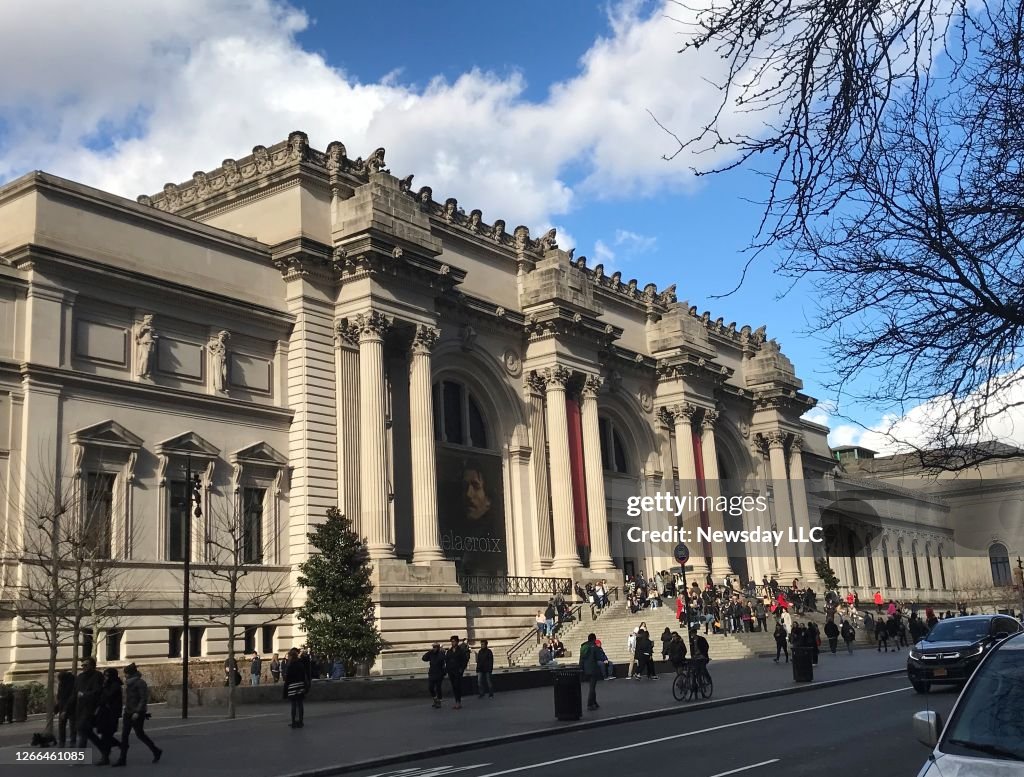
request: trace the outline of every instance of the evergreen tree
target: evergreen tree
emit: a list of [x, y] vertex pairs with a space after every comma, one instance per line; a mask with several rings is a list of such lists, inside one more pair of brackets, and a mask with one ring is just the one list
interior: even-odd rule
[[839, 582], [835, 572], [831, 567], [827, 559], [823, 557], [817, 559], [815, 563], [816, 571], [818, 576], [824, 583], [826, 590], [838, 590]]
[[387, 644], [376, 627], [370, 577], [370, 560], [365, 543], [352, 529], [352, 522], [334, 507], [327, 511], [327, 520], [307, 535], [310, 543], [317, 552], [300, 565], [298, 583], [306, 589], [306, 602], [297, 612], [298, 618], [307, 635], [307, 644], [312, 652], [338, 656], [360, 663], [371, 663]]

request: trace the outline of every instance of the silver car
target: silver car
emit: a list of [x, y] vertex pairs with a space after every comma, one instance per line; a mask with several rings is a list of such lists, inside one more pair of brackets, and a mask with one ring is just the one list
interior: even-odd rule
[[917, 777], [1024, 777], [1024, 634], [1017, 634], [992, 649], [977, 669], [959, 697], [944, 728], [936, 711], [916, 712], [913, 721], [914, 732], [919, 741], [935, 749]]

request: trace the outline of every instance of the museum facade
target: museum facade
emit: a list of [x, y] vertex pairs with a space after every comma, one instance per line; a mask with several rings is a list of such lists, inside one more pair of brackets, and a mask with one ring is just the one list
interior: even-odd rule
[[[110, 660], [159, 661], [180, 653], [182, 564], [213, 567], [224, 515], [239, 528], [242, 558], [275, 593], [243, 621], [246, 648], [276, 652], [303, 641], [289, 614], [302, 601], [296, 567], [311, 553], [307, 534], [330, 507], [339, 506], [366, 540], [373, 563], [379, 623], [392, 648], [381, 663], [399, 665], [424, 644], [454, 632], [507, 644], [531, 625], [537, 605], [567, 580], [609, 579], [672, 567], [672, 544], [629, 541], [629, 529], [671, 526], [728, 531], [765, 526], [806, 534], [821, 523], [839, 474], [823, 427], [800, 418], [812, 405], [791, 363], [761, 325], [728, 323], [677, 299], [675, 290], [623, 277], [559, 247], [554, 230], [537, 237], [525, 226], [509, 227], [386, 170], [384, 149], [353, 159], [339, 141], [319, 152], [298, 133], [135, 202], [39, 171], [0, 186], [0, 477], [4, 529], [3, 596], [8, 606], [28, 579], [17, 553], [33, 534], [33, 493], [49, 489], [74, 495], [69, 513], [84, 528], [90, 552], [141, 579], [122, 620], [101, 634]], [[691, 548], [693, 574], [817, 582], [814, 545], [765, 548], [721, 538]], [[4, 608], [0, 664], [8, 675], [38, 670], [46, 652], [39, 635]], [[932, 510], [916, 508], [906, 527], [952, 558], [952, 530], [940, 499]], [[213, 619], [216, 597], [194, 593], [211, 620], [188, 635], [193, 655], [223, 656], [226, 631]], [[663, 493], [712, 498], [677, 514], [628, 514], [629, 497]], [[203, 516], [193, 519], [187, 504], [197, 473]], [[839, 552], [871, 554], [843, 532]], [[767, 508], [715, 509], [716, 499]]]

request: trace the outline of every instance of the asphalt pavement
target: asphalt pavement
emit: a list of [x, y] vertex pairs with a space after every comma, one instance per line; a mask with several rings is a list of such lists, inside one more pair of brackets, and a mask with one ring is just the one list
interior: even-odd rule
[[[666, 719], [627, 724], [647, 730], [693, 727], [694, 721], [723, 720], [724, 710], [694, 709], [694, 702], [675, 702], [671, 694], [671, 677], [664, 675], [661, 679], [637, 681], [622, 679], [603, 683], [599, 691], [601, 711], [584, 714], [583, 725], [606, 725], [576, 734], [564, 734], [572, 728], [554, 719], [551, 687], [502, 693], [499, 685], [495, 699], [467, 698], [463, 710], [453, 710], [446, 682], [444, 710], [432, 710], [425, 689], [423, 700], [307, 703], [305, 729], [289, 729], [287, 704], [241, 706], [237, 720], [225, 720], [223, 708], [194, 707], [188, 722], [178, 719], [176, 710], [156, 706], [147, 730], [166, 754], [160, 764], [152, 765], [147, 750], [133, 742], [125, 777], [161, 770], [193, 777], [271, 777], [299, 773], [317, 773], [383, 758], [409, 755], [404, 769], [423, 760], [415, 755], [440, 747], [460, 747], [468, 743], [488, 745], [496, 737], [518, 736], [526, 739], [510, 746], [510, 752], [543, 754], [568, 748], [568, 736], [603, 744], [618, 734], [623, 724], [613, 719], [623, 715], [672, 715]], [[807, 690], [793, 682], [790, 667], [760, 659], [710, 664], [715, 683], [714, 703], [756, 694], [776, 694], [800, 687], [802, 692], [765, 701], [735, 703], [732, 708], [782, 709], [783, 704], [801, 705], [806, 697], [827, 691], [839, 699], [860, 694], [866, 679], [829, 689]], [[905, 667], [905, 654], [858, 651], [853, 656], [824, 654], [814, 676], [817, 682], [837, 681]], [[0, 763], [6, 764], [14, 749], [27, 743], [41, 721], [0, 727]], [[24, 767], [0, 766], [4, 774], [65, 775], [68, 766], [33, 765]], [[370, 770], [369, 774], [400, 772], [402, 765]], [[757, 733], [743, 727], [731, 733], [744, 739]], [[900, 731], [909, 732], [909, 714], [899, 721]], [[907, 687], [906, 679], [897, 675], [891, 687]], [[470, 753], [460, 764], [477, 763]], [[674, 714], [681, 709], [693, 710], [683, 715]]]

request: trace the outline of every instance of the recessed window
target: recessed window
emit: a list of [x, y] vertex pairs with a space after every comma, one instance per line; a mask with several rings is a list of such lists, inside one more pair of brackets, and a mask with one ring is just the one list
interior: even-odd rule
[[82, 648], [81, 653], [83, 658], [88, 657], [93, 655], [94, 643], [94, 633], [92, 628], [82, 629], [81, 635], [82, 643]]
[[244, 628], [243, 652], [246, 654], [250, 654], [256, 651], [256, 639], [257, 627], [253, 626], [249, 626]]
[[243, 563], [250, 564], [257, 564], [262, 563], [263, 555], [263, 518], [266, 489], [262, 488], [244, 488], [243, 493], [243, 510], [242, 543]]
[[87, 476], [84, 523], [82, 541], [84, 550], [91, 558], [107, 559], [111, 558], [111, 539], [113, 515], [115, 475], [108, 473], [89, 473]]
[[166, 551], [166, 561], [179, 562], [184, 561], [187, 544], [187, 534], [189, 522], [189, 490], [187, 484], [183, 479], [169, 483], [169, 506], [167, 526]]
[[996, 543], [989, 548], [989, 554], [993, 584], [995, 586], [1008, 586], [1012, 584], [1012, 575], [1009, 560], [1009, 554], [1004, 544]]
[[189, 627], [189, 653], [190, 657], [198, 657], [203, 655], [203, 639], [205, 631], [205, 627]]
[[274, 652], [274, 646], [276, 631], [276, 626], [262, 626], [262, 652], [265, 654], [270, 654]]
[[182, 635], [183, 629], [180, 627], [172, 627], [168, 629], [168, 658], [180, 658], [182, 654]]
[[433, 387], [434, 428], [436, 440], [455, 445], [484, 449], [489, 447], [488, 433], [483, 415], [477, 402], [463, 384], [452, 381], [441, 381]]
[[612, 420], [602, 417], [598, 420], [601, 448], [602, 470], [618, 473], [628, 473], [627, 461], [625, 453], [625, 447], [620, 433]]
[[117, 661], [121, 660], [122, 643], [124, 632], [121, 630], [112, 630], [107, 633], [106, 638], [106, 661]]

